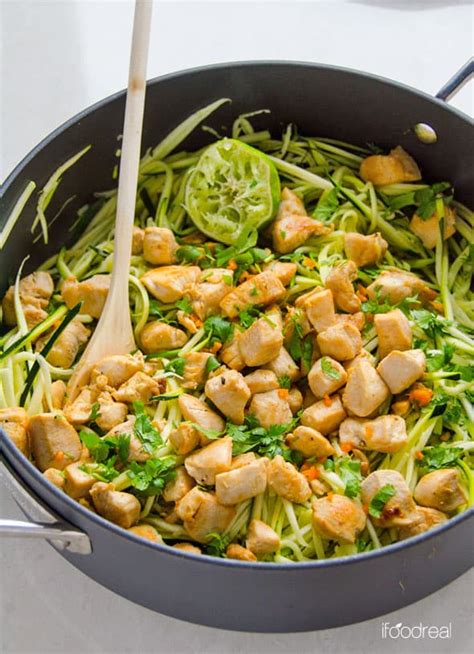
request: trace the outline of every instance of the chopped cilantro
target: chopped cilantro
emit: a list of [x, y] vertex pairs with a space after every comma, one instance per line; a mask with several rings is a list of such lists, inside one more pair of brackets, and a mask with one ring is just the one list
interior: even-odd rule
[[185, 245], [179, 247], [176, 252], [176, 257], [179, 263], [194, 263], [204, 256], [204, 252], [202, 248], [192, 245]]
[[452, 446], [433, 446], [424, 448], [422, 451], [423, 458], [421, 460], [417, 460], [417, 463], [427, 472], [433, 471], [438, 469], [451, 467], [456, 464], [459, 458], [464, 452], [463, 448]]
[[141, 442], [145, 451], [151, 453], [155, 451], [157, 447], [162, 445], [163, 441], [157, 429], [152, 424], [148, 415], [145, 410], [143, 402], [134, 402], [133, 405], [136, 417], [134, 425], [134, 434]]
[[328, 194], [323, 194], [317, 204], [312, 214], [312, 217], [321, 221], [325, 222], [330, 220], [335, 212], [338, 208], [340, 203], [338, 197], [336, 188], [334, 188], [327, 193]]
[[89, 416], [89, 421], [93, 422], [95, 421], [101, 416], [100, 411], [100, 403], [96, 402], [92, 404], [90, 418]]
[[239, 313], [239, 320], [241, 325], [246, 329], [250, 327], [259, 317], [261, 313], [258, 308], [251, 306], [250, 306]]
[[360, 484], [362, 480], [361, 467], [360, 462], [353, 460], [349, 457], [344, 457], [337, 460], [336, 467], [338, 473], [345, 485], [345, 495], [350, 498], [354, 498], [360, 494]]
[[205, 546], [205, 553], [210, 556], [225, 558], [225, 553], [230, 541], [228, 536], [225, 536], [215, 532], [210, 532], [212, 533], [207, 534], [208, 542]]
[[282, 375], [282, 376], [278, 378], [278, 381], [280, 388], [289, 389], [291, 388], [291, 384], [292, 384], [290, 377], [287, 375]]
[[219, 316], [210, 316], [204, 323], [204, 332], [209, 336], [211, 345], [216, 342], [224, 343], [231, 338], [233, 331], [233, 324], [228, 320]]
[[180, 310], [187, 314], [191, 314], [193, 311], [193, 306], [189, 299], [187, 298], [182, 298], [176, 302], [176, 307]]
[[161, 494], [167, 482], [172, 480], [176, 475], [174, 468], [176, 465], [176, 459], [173, 455], [157, 459], [149, 459], [142, 464], [135, 461], [131, 462], [127, 474], [131, 481], [132, 486], [142, 494], [148, 496]]
[[207, 375], [221, 366], [221, 364], [217, 359], [217, 358], [213, 356], [209, 356], [206, 362], [205, 367], [205, 374]]
[[377, 518], [381, 517], [386, 504], [391, 498], [395, 495], [396, 491], [395, 487], [391, 484], [386, 484], [378, 490], [372, 498], [369, 505], [369, 513], [372, 517]]
[[442, 197], [444, 191], [451, 188], [451, 184], [447, 182], [440, 182], [442, 183], [437, 183], [428, 188], [418, 190], [414, 194], [415, 203], [418, 205], [416, 213], [421, 219], [426, 220], [432, 216], [436, 210], [436, 199]]
[[324, 356], [321, 360], [321, 367], [322, 371], [327, 378], [333, 380], [340, 380], [341, 376], [340, 372], [333, 366], [329, 357]]
[[172, 372], [179, 376], [183, 376], [186, 363], [186, 359], [183, 357], [177, 357], [165, 365], [165, 372]]
[[233, 439], [233, 452], [234, 456], [250, 451], [254, 451], [261, 456], [266, 456], [273, 458], [278, 455], [282, 455], [287, 460], [294, 460], [294, 453], [284, 443], [284, 436], [291, 431], [299, 418], [295, 419], [289, 423], [281, 425], [272, 425], [268, 428], [262, 427], [259, 422], [254, 416], [251, 415], [246, 417], [244, 425], [236, 425], [232, 423], [227, 423], [227, 434]]

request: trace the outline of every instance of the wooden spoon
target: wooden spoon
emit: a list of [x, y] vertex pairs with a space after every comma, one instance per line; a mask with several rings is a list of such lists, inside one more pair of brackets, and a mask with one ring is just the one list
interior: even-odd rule
[[139, 166], [146, 85], [146, 71], [153, 0], [136, 0], [131, 51], [120, 166], [115, 227], [113, 266], [110, 288], [105, 305], [95, 330], [68, 384], [68, 401], [72, 402], [86, 382], [91, 368], [101, 358], [111, 355], [131, 353], [136, 347], [129, 307], [129, 272]]

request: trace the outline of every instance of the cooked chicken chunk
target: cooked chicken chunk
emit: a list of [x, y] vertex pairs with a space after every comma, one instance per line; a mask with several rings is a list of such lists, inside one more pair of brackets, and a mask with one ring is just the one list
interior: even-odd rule
[[341, 364], [337, 361], [329, 357], [323, 357], [316, 361], [309, 372], [308, 377], [308, 381], [311, 391], [318, 400], [327, 395], [330, 395], [340, 388], [346, 383], [347, 377], [347, 373]]
[[242, 424], [244, 420], [244, 410], [247, 403], [251, 396], [250, 390], [245, 382], [244, 377], [238, 372], [234, 370], [227, 370], [222, 373], [211, 378], [205, 383], [205, 394], [222, 413], [232, 422], [236, 424]]
[[128, 409], [127, 405], [123, 403], [114, 401], [111, 394], [106, 391], [102, 391], [97, 398], [97, 402], [99, 405], [97, 417], [95, 421], [99, 428], [105, 432], [107, 432], [125, 421], [127, 415]]
[[377, 525], [384, 528], [393, 527], [403, 527], [411, 524], [417, 521], [416, 506], [411, 493], [402, 475], [398, 472], [394, 470], [376, 470], [367, 477], [361, 484], [361, 498], [363, 503], [368, 506], [376, 494], [385, 486], [389, 485], [394, 487], [395, 493], [386, 503], [382, 511], [380, 518], [371, 517], [371, 520]]
[[305, 426], [310, 427], [318, 431], [324, 435], [328, 435], [337, 429], [346, 416], [346, 413], [342, 404], [340, 396], [336, 394], [315, 403], [305, 409], [301, 417], [301, 424]]
[[128, 404], [138, 401], [146, 403], [149, 401], [152, 396], [160, 395], [161, 391], [160, 385], [157, 380], [150, 377], [143, 372], [137, 372], [116, 390], [113, 394], [114, 399], [119, 402], [124, 402]]
[[201, 272], [200, 268], [196, 266], [188, 266], [170, 265], [153, 269], [147, 272], [141, 277], [141, 281], [152, 296], [164, 303], [173, 303], [182, 298], [185, 294], [192, 284], [196, 282]]
[[422, 350], [416, 349], [414, 350], [400, 351], [394, 350], [383, 359], [376, 368], [378, 372], [389, 388], [392, 394], [396, 394], [401, 392], [410, 386], [424, 374], [426, 365], [426, 357]]
[[181, 422], [176, 429], [172, 431], [169, 437], [169, 441], [177, 454], [182, 455], [188, 454], [198, 446], [201, 440], [199, 431], [194, 428], [191, 423], [185, 422]]
[[273, 224], [271, 231], [273, 246], [278, 253], [285, 254], [293, 251], [305, 243], [311, 237], [329, 233], [330, 229], [319, 221], [308, 216], [292, 214], [277, 217]]
[[283, 285], [285, 286], [289, 285], [296, 274], [297, 268], [297, 264], [290, 262], [281, 262], [276, 260], [264, 265], [264, 269], [269, 271], [276, 275]]
[[95, 508], [100, 515], [114, 523], [122, 527], [127, 529], [133, 526], [137, 521], [139, 517], [141, 509], [140, 502], [134, 495], [124, 492], [116, 491], [114, 485], [101, 482], [96, 482], [91, 488], [90, 493]]
[[43, 472], [43, 475], [48, 481], [61, 490], [64, 490], [65, 483], [65, 479], [64, 472], [54, 468], [49, 468]]
[[243, 377], [252, 395], [258, 393], [265, 392], [271, 390], [275, 390], [279, 388], [279, 383], [277, 377], [273, 371], [261, 369], [262, 370], [256, 370]]
[[278, 379], [288, 376], [291, 381], [295, 381], [299, 376], [300, 372], [298, 367], [287, 350], [282, 346], [277, 356], [266, 364], [264, 367], [274, 372]]
[[366, 522], [366, 516], [359, 504], [345, 496], [336, 494], [331, 494], [313, 501], [313, 525], [315, 530], [324, 538], [345, 543], [354, 543], [359, 533], [365, 528]]
[[410, 349], [412, 345], [412, 331], [409, 321], [400, 309], [396, 309], [385, 313], [374, 314], [374, 323], [378, 338], [379, 356], [382, 359], [393, 350], [405, 351]]
[[49, 413], [42, 413], [29, 418], [28, 430], [33, 457], [38, 468], [42, 471], [51, 468], [62, 470], [71, 463], [79, 460], [82, 448], [81, 442], [75, 428], [62, 416]]
[[427, 302], [433, 300], [436, 296], [436, 292], [429, 288], [423, 280], [411, 273], [400, 270], [395, 269], [388, 271], [383, 271], [367, 288], [367, 293], [370, 299], [375, 299], [379, 293], [381, 299], [387, 298], [391, 304], [396, 304], [410, 296], [417, 296], [423, 302]]
[[200, 555], [202, 554], [202, 550], [198, 547], [190, 543], [186, 542], [181, 542], [183, 543], [178, 543], [172, 546], [174, 548], [188, 553]]
[[254, 415], [258, 420], [262, 427], [267, 428], [273, 425], [288, 424], [292, 419], [292, 414], [286, 399], [281, 397], [278, 390], [273, 390], [262, 393], [258, 393], [253, 396], [249, 408], [249, 414]]
[[467, 502], [467, 495], [463, 487], [460, 483], [460, 474], [458, 469], [454, 468], [446, 468], [431, 472], [423, 476], [418, 483], [415, 489], [414, 496], [416, 501], [423, 506], [430, 507], [441, 511], [450, 512], [455, 510]]
[[137, 525], [127, 529], [127, 531], [139, 537], [150, 541], [155, 543], [164, 544], [163, 538], [158, 533], [151, 525], [141, 524], [142, 525]]
[[170, 229], [161, 227], [151, 226], [145, 229], [143, 244], [143, 258], [149, 263], [153, 265], [166, 265], [173, 264], [176, 260], [176, 251], [178, 246], [173, 233]]
[[[25, 312], [25, 318], [27, 307], [30, 311], [30, 317], [33, 320], [27, 320], [29, 328], [46, 317], [45, 309], [47, 308], [50, 298], [54, 290], [54, 284], [50, 273], [39, 271], [31, 274], [22, 279], [19, 284], [20, 301]], [[4, 323], [10, 327], [14, 326], [17, 322], [14, 304], [14, 286], [10, 286], [2, 301], [3, 319]], [[35, 314], [37, 319], [34, 318]]]
[[64, 477], [65, 481], [64, 488], [65, 492], [71, 497], [75, 499], [85, 498], [88, 494], [90, 490], [97, 480], [91, 475], [81, 469], [83, 462], [76, 462], [67, 466], [64, 471]]
[[132, 255], [138, 255], [142, 254], [143, 250], [144, 236], [144, 230], [139, 227], [135, 226], [133, 227], [132, 242]]
[[232, 439], [229, 437], [224, 437], [216, 440], [201, 449], [196, 451], [188, 456], [185, 460], [184, 464], [188, 474], [196, 480], [198, 484], [205, 485], [215, 485], [217, 474], [230, 470], [232, 459]]
[[206, 379], [206, 365], [211, 354], [206, 352], [190, 352], [183, 355], [185, 362], [182, 385], [186, 389], [194, 390], [203, 385]]
[[220, 358], [222, 362], [230, 368], [238, 371], [242, 370], [245, 366], [239, 347], [239, 342], [242, 332], [234, 328], [234, 332], [232, 337], [224, 346], [220, 352]]
[[362, 339], [359, 331], [351, 322], [347, 322], [337, 324], [321, 332], [317, 336], [317, 341], [321, 354], [329, 356], [339, 361], [346, 361], [355, 358], [360, 352], [362, 348]]
[[350, 446], [352, 449], [357, 448], [371, 450], [386, 453], [395, 453], [408, 442], [405, 422], [403, 418], [395, 415], [385, 415], [372, 420], [366, 420], [350, 418], [344, 420], [340, 426], [339, 437], [341, 445]]
[[363, 160], [360, 167], [360, 175], [364, 180], [372, 183], [376, 186], [381, 186], [398, 183], [419, 181], [421, 178], [421, 173], [415, 161], [401, 146], [398, 146], [387, 155], [372, 155]]
[[276, 321], [269, 316], [265, 316], [255, 321], [246, 331], [242, 333], [239, 339], [239, 347], [242, 358], [246, 366], [256, 367], [269, 363], [277, 357], [283, 344], [283, 334]]
[[238, 455], [232, 459], [231, 470], [237, 469], [247, 465], [256, 461], [257, 458], [254, 452], [247, 452], [242, 454]]
[[336, 314], [336, 323], [340, 324], [344, 324], [348, 323], [354, 325], [360, 332], [366, 324], [365, 314], [362, 312], [358, 312], [353, 314]]
[[234, 505], [261, 494], [265, 491], [267, 483], [267, 474], [266, 469], [268, 461], [265, 457], [241, 467], [217, 475], [215, 480], [217, 500], [224, 505]]
[[242, 310], [246, 309], [250, 306], [269, 305], [279, 301], [285, 296], [285, 288], [277, 276], [273, 273], [269, 271], [265, 271], [254, 276], [241, 284], [233, 290], [220, 302], [220, 306], [225, 315], [230, 318], [235, 318]]
[[179, 502], [195, 485], [193, 478], [189, 475], [184, 466], [179, 466], [175, 472], [176, 476], [166, 484], [163, 493], [163, 499], [167, 502]]
[[335, 304], [341, 310], [350, 313], [355, 313], [360, 311], [361, 305], [361, 301], [355, 293], [352, 283], [357, 277], [357, 267], [353, 261], [352, 260], [333, 268], [326, 279], [326, 287], [332, 291]]
[[316, 290], [306, 295], [304, 300], [301, 304], [301, 307], [304, 311], [309, 321], [317, 332], [322, 332], [336, 323], [336, 316], [332, 291], [328, 289], [325, 290]]
[[[225, 425], [225, 421], [204, 402], [193, 396], [188, 394], [181, 394], [178, 401], [179, 406], [185, 420], [196, 424], [206, 430], [213, 430], [217, 432], [223, 432]], [[208, 441], [201, 433], [201, 443]]]
[[129, 450], [127, 460], [130, 461], [134, 461], [143, 462], [150, 458], [151, 454], [144, 446], [142, 442], [135, 433], [135, 417], [132, 416], [124, 422], [113, 427], [106, 435], [108, 437], [129, 436], [130, 440]]
[[64, 415], [69, 422], [73, 425], [82, 425], [90, 421], [92, 410], [92, 406], [95, 401], [95, 395], [91, 388], [85, 387], [80, 392], [73, 402], [67, 403], [64, 409]]
[[[46, 357], [47, 361], [54, 366], [65, 368], [71, 367], [80, 349], [87, 341], [90, 335], [91, 331], [80, 322], [74, 319], [64, 330], [57, 339], [52, 348]], [[41, 352], [49, 337], [49, 335], [39, 339], [36, 343], [36, 350]]]
[[238, 544], [233, 543], [228, 546], [226, 552], [226, 556], [228, 559], [232, 559], [244, 561], [256, 561], [257, 557], [248, 549]]
[[221, 301], [233, 290], [233, 272], [227, 269], [216, 269], [204, 270], [200, 275], [198, 283], [191, 286], [187, 294], [192, 304], [193, 310], [199, 319], [203, 320], [210, 316], [218, 313]]
[[129, 355], [112, 355], [104, 358], [94, 365], [91, 374], [91, 381], [94, 382], [100, 374], [106, 376], [108, 385], [117, 388], [126, 382], [136, 373], [143, 370], [144, 364], [142, 359]]
[[280, 549], [280, 539], [278, 535], [271, 527], [261, 520], [252, 519], [248, 527], [247, 532], [246, 547], [257, 556], [261, 556], [275, 552]]
[[[418, 236], [426, 248], [431, 249], [435, 248], [440, 230], [440, 218], [436, 210], [428, 219], [421, 218], [416, 212], [412, 218], [410, 224], [411, 231]], [[455, 211], [445, 204], [444, 211], [444, 233], [443, 238], [445, 240], [452, 236], [456, 231], [455, 223], [456, 217]]]
[[343, 362], [343, 365], [348, 375], [350, 371], [359, 360], [364, 359], [368, 361], [371, 365], [375, 366], [375, 358], [373, 355], [363, 348], [360, 352], [354, 359], [347, 361]]
[[151, 353], [163, 350], [171, 350], [184, 346], [188, 339], [187, 334], [182, 330], [157, 320], [147, 323], [141, 332], [140, 337], [142, 348], [145, 353]]
[[61, 288], [61, 294], [64, 301], [68, 308], [71, 308], [82, 301], [81, 313], [89, 315], [93, 318], [98, 319], [102, 312], [106, 300], [110, 285], [111, 276], [104, 274], [97, 274], [81, 282], [71, 279], [65, 280]]
[[388, 248], [388, 244], [383, 238], [380, 233], [376, 233], [369, 235], [365, 235], [355, 232], [351, 232], [344, 235], [344, 247], [347, 258], [355, 263], [357, 267], [362, 267], [372, 265], [376, 263], [384, 256]]
[[297, 471], [295, 467], [290, 463], [285, 461], [282, 456], [278, 455], [270, 461], [267, 468], [268, 484], [273, 491], [283, 498], [296, 503], [301, 503], [309, 499], [311, 495], [311, 490], [308, 482], [304, 475]]
[[348, 412], [360, 417], [367, 417], [374, 413], [379, 407], [389, 396], [389, 390], [385, 383], [375, 369], [367, 359], [361, 358], [352, 367], [348, 375], [346, 386], [343, 393], [343, 403], [345, 408]]
[[235, 516], [235, 509], [232, 507], [224, 506], [219, 503], [214, 493], [204, 492], [195, 486], [177, 505], [177, 514], [182, 521], [186, 530], [193, 539], [199, 542], [204, 543], [208, 541], [211, 533], [222, 533], [227, 527]]
[[15, 445], [28, 459], [30, 455], [30, 446], [28, 434], [26, 427], [27, 427], [28, 418], [25, 409], [17, 407], [19, 408], [12, 408], [0, 409], [0, 427]]
[[291, 449], [299, 451], [307, 458], [311, 457], [324, 458], [330, 456], [334, 453], [334, 449], [328, 440], [321, 433], [310, 427], [304, 426], [299, 426], [294, 430], [292, 434], [288, 435], [286, 441]]
[[287, 399], [291, 412], [295, 414], [302, 408], [303, 404], [303, 396], [301, 392], [297, 387], [294, 387], [289, 390]]
[[402, 540], [421, 534], [447, 521], [447, 516], [442, 512], [435, 509], [423, 507], [417, 507], [416, 509], [417, 521], [412, 524], [400, 529], [398, 533], [399, 539]]

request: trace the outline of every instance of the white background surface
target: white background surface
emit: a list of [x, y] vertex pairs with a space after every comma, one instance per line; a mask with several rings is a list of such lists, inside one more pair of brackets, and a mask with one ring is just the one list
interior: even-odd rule
[[[62, 652], [138, 653], [275, 654], [371, 652], [448, 652], [456, 654], [472, 651], [472, 575], [466, 575], [431, 597], [383, 618], [393, 624], [452, 624], [452, 641], [382, 641], [381, 633], [382, 618], [335, 630], [294, 635], [259, 635], [225, 632], [184, 624], [135, 606], [103, 589], [67, 564], [47, 544], [4, 541], [0, 546], [1, 652]], [[149, 77], [178, 69], [221, 61], [279, 58], [314, 61], [342, 65], [394, 78], [433, 94], [471, 54], [473, 38], [472, 3], [461, 0], [344, 0], [296, 2], [174, 2], [156, 2], [149, 68]], [[1, 66], [1, 179], [46, 134], [84, 107], [126, 86], [132, 5], [131, 1], [2, 1]], [[452, 104], [473, 115], [473, 86], [465, 88]], [[0, 516], [21, 517], [13, 502], [3, 494]]]

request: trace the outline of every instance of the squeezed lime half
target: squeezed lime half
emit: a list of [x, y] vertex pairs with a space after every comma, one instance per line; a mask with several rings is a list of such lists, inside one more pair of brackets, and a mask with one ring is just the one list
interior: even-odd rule
[[244, 229], [259, 229], [266, 225], [276, 214], [280, 198], [280, 184], [277, 169], [271, 160], [263, 153], [236, 139], [225, 138], [209, 146], [204, 152], [188, 178], [185, 194], [185, 207], [191, 219], [198, 229], [213, 239], [229, 245], [234, 244]]

